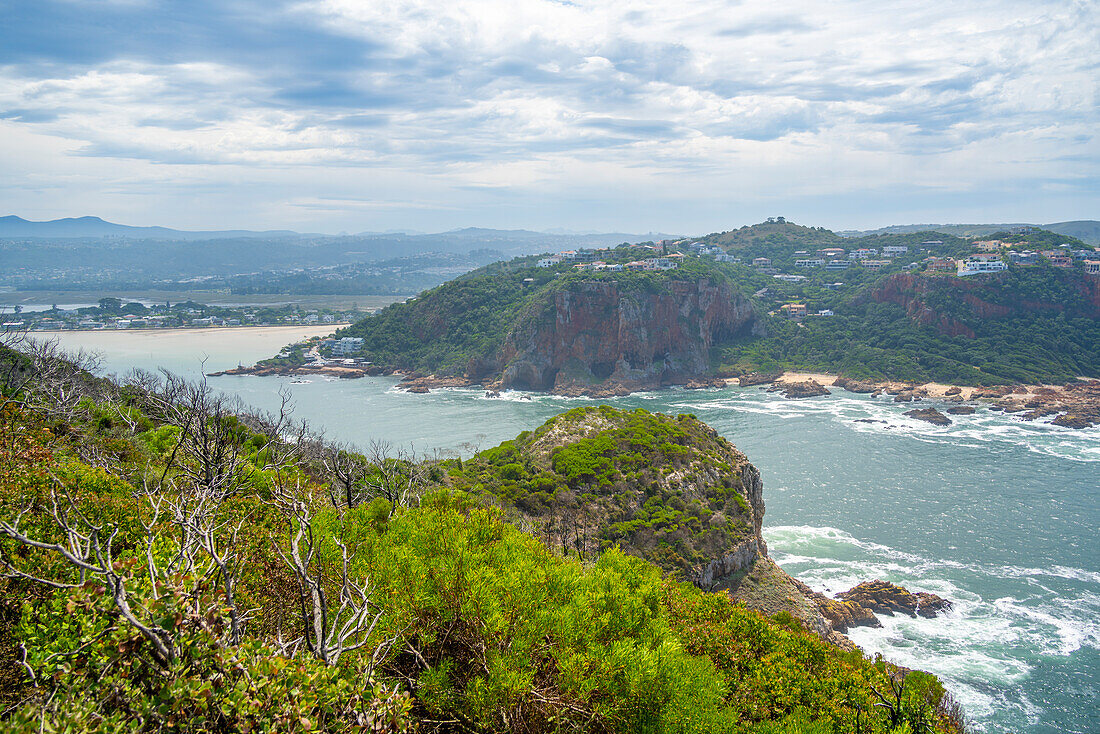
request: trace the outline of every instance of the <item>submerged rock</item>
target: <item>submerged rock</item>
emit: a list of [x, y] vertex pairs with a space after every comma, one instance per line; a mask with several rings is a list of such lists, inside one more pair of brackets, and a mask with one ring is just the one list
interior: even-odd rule
[[953, 422], [939, 411], [934, 408], [927, 408], [923, 409], [916, 409], [906, 412], [904, 415], [939, 426], [945, 426], [949, 425]]

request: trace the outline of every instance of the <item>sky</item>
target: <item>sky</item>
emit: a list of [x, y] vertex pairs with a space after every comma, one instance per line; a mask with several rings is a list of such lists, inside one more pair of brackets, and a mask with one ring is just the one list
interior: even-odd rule
[[34, 220], [93, 214], [119, 223], [196, 229], [239, 228], [340, 232], [486, 227], [707, 234], [778, 216], [831, 230], [933, 222], [1049, 222], [1100, 217], [1100, 1], [964, 0], [948, 3], [923, 0], [473, 0], [0, 0], [0, 211]]

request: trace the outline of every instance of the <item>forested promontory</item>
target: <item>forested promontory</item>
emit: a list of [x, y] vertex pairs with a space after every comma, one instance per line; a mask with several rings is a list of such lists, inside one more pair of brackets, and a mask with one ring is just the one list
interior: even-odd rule
[[[979, 241], [928, 232], [843, 238], [827, 230], [771, 221], [754, 227], [646, 248], [626, 246], [589, 253], [597, 266], [570, 260], [537, 264], [538, 257], [521, 258], [475, 270], [341, 331], [338, 336], [363, 338], [361, 356], [377, 370], [399, 372], [423, 379], [448, 378], [453, 383], [598, 395], [783, 369], [825, 371], [855, 378], [978, 385], [1051, 382], [1100, 376], [1100, 274], [1086, 270], [1092, 248], [1062, 234], [1032, 232]], [[1001, 269], [963, 278], [955, 274], [955, 264], [985, 246]], [[646, 260], [672, 263], [665, 269], [631, 272]]]

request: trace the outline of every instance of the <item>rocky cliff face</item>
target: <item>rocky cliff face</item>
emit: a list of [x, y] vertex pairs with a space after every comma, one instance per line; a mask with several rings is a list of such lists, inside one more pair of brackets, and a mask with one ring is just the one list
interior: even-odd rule
[[738, 336], [763, 333], [763, 323], [747, 299], [727, 285], [704, 278], [692, 281], [671, 280], [658, 292], [623, 291], [615, 281], [606, 280], [578, 283], [553, 295], [552, 302], [528, 313], [508, 334], [501, 352], [502, 386], [506, 388], [545, 390], [568, 394], [590, 393], [601, 388], [628, 391], [681, 383], [707, 373], [710, 346]]
[[[889, 277], [870, 293], [870, 299], [880, 303], [893, 303], [904, 308], [908, 317], [920, 326], [929, 326], [948, 336], [975, 337], [975, 330], [965, 321], [976, 322], [1024, 314], [1054, 314], [1064, 312], [1069, 316], [1100, 318], [1100, 278], [1082, 276], [1073, 271], [1063, 271], [1056, 274], [1052, 281], [1065, 291], [1051, 291], [1043, 293], [1020, 292], [1006, 302], [1004, 297], [1006, 274], [965, 278], [899, 273]], [[953, 313], [946, 313], [938, 304], [954, 303]], [[994, 304], [993, 299], [1003, 301]]]

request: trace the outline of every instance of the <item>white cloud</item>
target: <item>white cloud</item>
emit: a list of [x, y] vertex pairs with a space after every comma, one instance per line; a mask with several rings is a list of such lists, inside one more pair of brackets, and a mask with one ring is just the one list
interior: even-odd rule
[[[59, 57], [50, 64], [10, 63], [0, 68], [0, 111], [11, 130], [61, 143], [49, 148], [47, 170], [82, 169], [77, 157], [128, 160], [154, 185], [156, 166], [199, 166], [211, 178], [269, 192], [277, 171], [319, 171], [338, 166], [340, 187], [385, 173], [403, 183], [389, 196], [398, 217], [403, 196], [427, 208], [419, 190], [437, 192], [441, 224], [454, 215], [453, 191], [491, 224], [505, 188], [521, 211], [554, 196], [569, 218], [572, 195], [606, 196], [612, 209], [617, 191], [663, 203], [671, 219], [683, 218], [681, 201], [694, 196], [720, 212], [723, 190], [760, 204], [886, 191], [973, 191], [1037, 188], [1068, 190], [1067, 203], [1098, 192], [1097, 36], [1100, 6], [1080, 0], [1041, 3], [991, 0], [945, 6], [919, 1], [842, 0], [834, 3], [619, 0], [501, 0], [362, 2], [355, 0], [318, 0], [297, 4], [273, 17], [362, 45], [362, 53], [296, 70], [249, 55], [246, 39], [233, 60], [213, 60], [201, 36], [163, 60], [150, 52], [83, 62]], [[309, 192], [327, 201], [355, 198], [347, 190]], [[0, 144], [6, 156], [28, 162], [7, 136]], [[895, 211], [906, 211], [906, 195], [898, 193]], [[24, 199], [40, 207], [43, 194]], [[481, 200], [469, 191], [495, 192]]]

